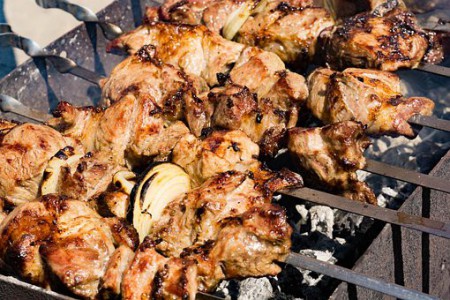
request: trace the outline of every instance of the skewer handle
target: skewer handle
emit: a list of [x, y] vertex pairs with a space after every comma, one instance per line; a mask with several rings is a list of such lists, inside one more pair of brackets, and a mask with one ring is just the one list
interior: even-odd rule
[[49, 119], [52, 117], [51, 115], [28, 107], [24, 105], [20, 102], [14, 98], [6, 95], [0, 94], [0, 110], [4, 112], [11, 112], [25, 117], [36, 121], [41, 123], [45, 123]]
[[376, 161], [375, 160], [367, 159], [367, 164], [364, 170], [373, 173], [384, 176], [411, 183], [424, 187], [425, 187], [448, 193], [450, 193], [450, 182], [444, 179], [402, 168]]
[[321, 261], [296, 253], [290, 253], [286, 260], [287, 263], [299, 268], [306, 269], [319, 273], [357, 285], [389, 295], [401, 299], [439, 299], [439, 298], [392, 283], [388, 283], [376, 278], [355, 272], [355, 271], [342, 267]]
[[29, 56], [33, 58], [41, 58], [49, 60], [56, 70], [61, 73], [69, 73], [92, 83], [99, 85], [101, 81], [104, 77], [97, 74], [76, 64], [73, 60], [49, 53], [40, 47], [37, 43], [30, 39], [23, 37], [11, 32], [0, 34], [0, 47], [14, 47], [22, 50]]
[[91, 10], [82, 6], [71, 3], [65, 0], [36, 0], [36, 3], [43, 8], [57, 8], [69, 13], [78, 20], [82, 22], [95, 23], [101, 28], [104, 35], [108, 40], [112, 40], [118, 37], [123, 34], [122, 29], [118, 26], [109, 22], [100, 21], [94, 12]]

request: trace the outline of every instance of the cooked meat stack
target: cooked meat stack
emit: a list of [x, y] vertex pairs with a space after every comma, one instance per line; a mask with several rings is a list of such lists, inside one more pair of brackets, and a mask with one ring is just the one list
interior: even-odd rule
[[[264, 155], [273, 156], [278, 150], [287, 129], [294, 127], [298, 119], [298, 112], [307, 97], [308, 93], [304, 77], [298, 74], [286, 70], [282, 61], [275, 54], [252, 47], [246, 47], [240, 44], [228, 41], [208, 30], [203, 26], [197, 26], [156, 23], [136, 29], [113, 42], [115, 47], [125, 47], [135, 55], [141, 55], [145, 48], [137, 49], [145, 45], [150, 45], [157, 50], [151, 53], [146, 51], [147, 55], [155, 61], [178, 66], [191, 77], [203, 78], [212, 88], [206, 98], [200, 99], [200, 95], [195, 98], [202, 100], [202, 109], [198, 108], [193, 112], [199, 115], [202, 110], [206, 111], [205, 116], [211, 116], [211, 120], [207, 120], [203, 123], [204, 129], [208, 127], [219, 127], [232, 130], [241, 129], [256, 142], [261, 146]], [[123, 67], [123, 71], [113, 71], [110, 81], [114, 81], [115, 72], [128, 73], [127, 64], [123, 63], [115, 69]], [[192, 132], [198, 136], [202, 129], [190, 127]], [[124, 90], [123, 80], [120, 80], [119, 92]], [[147, 74], [143, 68], [137, 77]], [[135, 87], [134, 83], [127, 81], [127, 85]], [[106, 83], [104, 88], [111, 89], [110, 85]], [[258, 73], [258, 77], [248, 75]], [[137, 63], [143, 60], [134, 59]], [[191, 119], [198, 120], [196, 115]]]
[[339, 17], [360, 13], [340, 21], [335, 25], [333, 19], [325, 8], [313, 7], [313, 1], [287, 1], [269, 0], [257, 2], [250, 0], [236, 2], [216, 0], [200, 2], [194, 1], [168, 1], [159, 8], [148, 8], [146, 22], [163, 21], [178, 22], [190, 24], [203, 24], [216, 33], [220, 33], [228, 39], [233, 39], [241, 43], [258, 47], [276, 53], [287, 63], [303, 66], [313, 59], [317, 62], [341, 69], [348, 67], [366, 67], [392, 71], [402, 68], [415, 68], [423, 60], [434, 63], [440, 62], [443, 58], [442, 48], [437, 42], [433, 33], [427, 33], [418, 26], [415, 17], [407, 11], [404, 3], [394, 0], [359, 1], [356, 5], [347, 1], [334, 1], [332, 7], [328, 6]]
[[[133, 54], [118, 65], [102, 84], [103, 108], [80, 108], [61, 102], [48, 126], [0, 122], [0, 178], [0, 260], [2, 268], [32, 283], [58, 290], [66, 290], [82, 298], [109, 298], [121, 296], [125, 299], [182, 298], [194, 299], [197, 291], [212, 291], [221, 279], [273, 275], [281, 271], [277, 263], [289, 254], [292, 230], [287, 222], [285, 210], [271, 202], [274, 193], [280, 189], [302, 187], [301, 176], [286, 170], [275, 172], [267, 169], [258, 159], [275, 156], [280, 148], [286, 146], [301, 170], [309, 175], [307, 183], [359, 201], [376, 204], [375, 195], [365, 183], [358, 181], [356, 171], [365, 165], [363, 153], [370, 143], [364, 133], [414, 136], [414, 132], [406, 121], [414, 114], [430, 115], [433, 107], [432, 100], [417, 97], [405, 99], [401, 94], [398, 77], [390, 73], [351, 68], [340, 72], [329, 69], [317, 69], [308, 77], [309, 93], [303, 77], [286, 69], [283, 61], [299, 65], [312, 61], [320, 46], [326, 51], [326, 61], [341, 69], [350, 64], [387, 69], [416, 66], [423, 58], [428, 37], [414, 25], [413, 17], [400, 8], [393, 10], [374, 1], [377, 9], [352, 18], [337, 26], [324, 8], [312, 7], [312, 1], [170, 1], [158, 10], [148, 9], [148, 23], [114, 41], [110, 47], [125, 49]], [[124, 221], [131, 206], [133, 180], [126, 186], [115, 186], [120, 176], [135, 179], [132, 170], [141, 169], [151, 162], [168, 160], [183, 168], [189, 176], [194, 188], [168, 203], [159, 216], [153, 215], [149, 233], [137, 248], [137, 231]], [[319, 128], [295, 128], [301, 106], [307, 106], [318, 119], [329, 125]], [[186, 22], [190, 25], [153, 22], [157, 19]], [[354, 49], [348, 43], [353, 39], [362, 44]], [[389, 41], [377, 38], [388, 33]], [[218, 33], [239, 43], [225, 40]]]

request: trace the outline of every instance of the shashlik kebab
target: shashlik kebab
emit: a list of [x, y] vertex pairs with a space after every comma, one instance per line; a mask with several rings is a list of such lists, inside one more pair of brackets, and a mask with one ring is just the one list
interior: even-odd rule
[[[42, 54], [32, 55], [36, 51], [40, 53], [46, 52], [41, 49], [41, 50], [30, 50], [30, 47], [23, 48], [23, 45], [34, 45], [35, 43], [26, 38], [18, 36], [15, 34], [11, 33], [8, 35], [0, 35], [0, 42], [4, 42], [8, 45], [21, 48], [34, 58], [45, 58], [50, 60], [57, 70], [64, 73], [69, 72], [77, 76], [100, 85], [104, 81], [104, 77], [101, 76], [76, 65], [72, 60], [54, 55], [49, 54], [41, 55]], [[446, 122], [446, 121], [424, 115], [415, 114], [407, 120], [410, 123], [446, 131], [450, 131], [450, 127]], [[39, 120], [43, 118], [41, 113], [20, 105], [16, 105], [14, 100], [10, 99], [2, 104], [2, 111], [11, 111], [30, 117], [28, 118]], [[288, 75], [292, 78], [285, 81], [293, 83], [296, 74], [292, 72]], [[226, 77], [221, 75], [221, 79], [225, 80]], [[290, 94], [295, 96], [295, 90]], [[394, 86], [394, 88], [399, 85], [398, 84]], [[396, 83], [398, 80], [394, 80]]]
[[[185, 136], [185, 142], [180, 141], [174, 150], [173, 159], [198, 178], [192, 183], [202, 182], [198, 188], [192, 190], [181, 182], [188, 176], [179, 166], [163, 164], [152, 168], [135, 187], [132, 193], [134, 208], [133, 221], [142, 242], [134, 256], [133, 250], [136, 244], [136, 234], [135, 229], [114, 218], [102, 218], [90, 208], [86, 199], [50, 195], [44, 196], [39, 200], [23, 203], [13, 210], [0, 226], [0, 233], [5, 244], [0, 255], [3, 264], [15, 274], [35, 284], [52, 287], [57, 290], [62, 288], [84, 298], [94, 298], [100, 293], [107, 298], [121, 294], [124, 299], [137, 299], [159, 297], [194, 298], [197, 290], [210, 291], [221, 279], [249, 276], [276, 275], [281, 269], [275, 262], [284, 260], [289, 253], [291, 228], [287, 223], [284, 210], [270, 202], [274, 191], [288, 187], [302, 186], [301, 177], [289, 171], [274, 172], [264, 169], [254, 157], [258, 147], [241, 131], [227, 132], [214, 132], [194, 148], [195, 152], [189, 159], [176, 152], [186, 153], [186, 147], [191, 148], [194, 136]], [[71, 168], [83, 175], [87, 171], [82, 160], [71, 167], [64, 166], [60, 171], [72, 173]], [[66, 152], [69, 158], [57, 153], [56, 159], [68, 161], [71, 154]], [[218, 167], [215, 173], [205, 169], [208, 164]], [[139, 218], [147, 218], [145, 226], [140, 226]], [[176, 172], [168, 169], [174, 168], [182, 170]], [[233, 172], [230, 168], [242, 170]], [[58, 278], [54, 282], [48, 278]]]
[[334, 68], [341, 69], [348, 67], [366, 67], [392, 71], [402, 68], [416, 68], [422, 62], [439, 63], [443, 57], [442, 48], [433, 33], [426, 32], [419, 27], [415, 17], [396, 1], [369, 1], [370, 10], [345, 19], [336, 23], [325, 8], [313, 6], [313, 1], [284, 1], [278, 0], [256, 1], [244, 1], [238, 2], [217, 0], [219, 1], [166, 1], [160, 8], [148, 7], [145, 20], [149, 24], [155, 21], [165, 21], [189, 24], [203, 24], [212, 31], [225, 37], [247, 45], [256, 46], [268, 51], [274, 52], [287, 63], [299, 65], [314, 61], [320, 64], [327, 64]]
[[[263, 154], [267, 154], [267, 148], [274, 154], [282, 145], [286, 128], [293, 128], [296, 122], [298, 107], [290, 113], [290, 119], [295, 120], [280, 125], [280, 113], [291, 105], [283, 92], [296, 84], [286, 85], [286, 76], [280, 78], [275, 74], [281, 70], [270, 68], [263, 74], [267, 79], [264, 88], [281, 92], [259, 92], [274, 96], [260, 101], [265, 109], [259, 108], [255, 96], [246, 89], [234, 84], [227, 83], [222, 87], [213, 88], [210, 92], [205, 82], [198, 76], [184, 74], [174, 67], [162, 63], [154, 47], [146, 46], [117, 66], [105, 82], [103, 90], [103, 99], [108, 104], [120, 101], [114, 108], [98, 113], [93, 109], [77, 110], [66, 104], [61, 104], [58, 111], [60, 124], [51, 124], [57, 128], [65, 128], [66, 135], [82, 141], [87, 151], [100, 150], [109, 150], [123, 166], [124, 152], [127, 156], [128, 164], [133, 164], [133, 160], [159, 155], [163, 157], [169, 153], [173, 146], [188, 130], [179, 120], [184, 119], [193, 133], [197, 136], [210, 127], [219, 127], [232, 130], [240, 129], [262, 146]], [[359, 98], [372, 102], [373, 112], [367, 112], [350, 108], [341, 119], [330, 119], [331, 121], [364, 120], [367, 125], [378, 111], [381, 104], [392, 110], [404, 108], [399, 114], [400, 118], [393, 120], [390, 127], [388, 122], [384, 121], [378, 126], [368, 126], [374, 132], [383, 126], [392, 131], [405, 128], [411, 132], [403, 131], [404, 135], [413, 132], [403, 120], [401, 114], [411, 114], [410, 110], [424, 109], [420, 106], [399, 105], [403, 101], [398, 93], [398, 84], [392, 84], [397, 91], [390, 90], [386, 82], [395, 75], [387, 75], [379, 71], [367, 72], [368, 82], [374, 85], [373, 91], [364, 87], [358, 88], [366, 94]], [[231, 79], [246, 80], [240, 75], [248, 73], [257, 65], [266, 62], [270, 67], [270, 60], [261, 55], [261, 51], [257, 49], [255, 57], [244, 57], [247, 62], [238, 64], [238, 72], [233, 69], [230, 73]], [[358, 107], [357, 103], [348, 105], [345, 101], [357, 101], [352, 96], [354, 91], [342, 84], [341, 107]], [[311, 95], [331, 94], [312, 90], [308, 103], [312, 108], [314, 100], [319, 108], [326, 110], [325, 100], [316, 101]], [[305, 93], [303, 79], [299, 74], [300, 85], [297, 94]], [[375, 196], [365, 187], [366, 192], [368, 201], [374, 203]], [[362, 155], [352, 159], [347, 156], [346, 160], [359, 161], [364, 165]], [[338, 188], [338, 184], [330, 184], [333, 188], [345, 192], [352, 189]], [[420, 99], [429, 107], [433, 105], [430, 99]], [[254, 90], [261, 89], [250, 80], [249, 84]], [[174, 29], [174, 25], [161, 24], [162, 28]], [[363, 78], [366, 74], [354, 70], [353, 72]], [[339, 104], [334, 96], [328, 102]], [[280, 108], [273, 108], [273, 102], [277, 102]], [[307, 151], [313, 146], [308, 144], [303, 151]], [[385, 76], [375, 79], [377, 72]], [[274, 131], [276, 139], [264, 137], [273, 135]], [[276, 87], [281, 81], [282, 90]], [[173, 46], [169, 43], [164, 43], [168, 48]], [[356, 78], [354, 85], [361, 84]], [[268, 82], [272, 78], [272, 89]], [[312, 172], [324, 173], [320, 169]], [[269, 53], [269, 58], [277, 57]], [[313, 89], [317, 87], [313, 84], [309, 84]], [[328, 84], [317, 85], [323, 88]], [[291, 90], [288, 95], [296, 94]], [[132, 141], [127, 143], [131, 135]], [[110, 128], [115, 128], [113, 133]]]
[[[309, 95], [306, 101], [306, 105], [318, 119], [327, 124], [339, 121], [352, 120], [358, 121], [367, 126], [367, 133], [374, 135], [380, 135], [385, 134], [415, 136], [411, 126], [407, 123], [408, 119], [417, 114], [428, 116], [432, 114], [434, 103], [427, 98], [415, 97], [407, 99], [402, 96], [400, 89], [400, 81], [397, 75], [385, 71], [357, 69], [353, 68], [338, 72], [327, 69], [319, 69], [312, 73], [308, 79]], [[143, 45], [154, 45], [156, 49], [156, 56], [164, 62], [178, 66], [189, 74], [197, 74], [205, 79], [208, 84], [213, 85], [218, 83], [217, 78], [211, 76], [208, 66], [215, 65], [215, 70], [221, 74], [226, 74], [231, 82], [247, 87], [259, 97], [268, 97], [260, 93], [261, 89], [268, 89], [271, 85], [261, 84], [281, 71], [285, 67], [281, 65], [277, 68], [270, 68], [277, 58], [261, 50], [228, 41], [213, 33], [201, 25], [181, 25], [170, 23], [153, 23], [136, 29], [122, 36], [112, 43], [111, 47], [125, 49], [130, 53], [135, 53]], [[289, 82], [297, 79], [298, 85], [303, 84], [301, 76], [290, 72], [292, 78]], [[304, 92], [297, 102], [299, 106], [307, 96]], [[254, 51], [259, 55], [252, 57], [247, 56]], [[210, 55], [218, 51], [220, 56]], [[243, 56], [247, 62], [243, 65]], [[258, 74], [259, 78], [255, 78], [254, 74]], [[271, 97], [272, 102], [278, 101]], [[242, 54], [239, 58], [239, 50]], [[225, 84], [225, 88], [230, 85]]]

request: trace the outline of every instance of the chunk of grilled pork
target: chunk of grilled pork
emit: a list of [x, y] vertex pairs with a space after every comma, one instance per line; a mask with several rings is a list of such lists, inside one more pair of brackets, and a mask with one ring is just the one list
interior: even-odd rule
[[146, 14], [147, 23], [158, 20], [190, 24], [202, 24], [215, 33], [221, 34], [228, 39], [234, 38], [237, 42], [252, 46], [256, 46], [279, 55], [285, 63], [305, 65], [314, 56], [316, 41], [321, 31], [334, 24], [333, 20], [327, 10], [317, 7], [313, 7], [313, 1], [305, 0], [284, 1], [276, 0], [255, 1], [251, 0], [239, 1], [229, 0], [223, 1], [217, 0], [215, 1], [167, 1], [159, 8], [148, 8]]
[[373, 192], [365, 183], [361, 182], [357, 179], [356, 171], [362, 169], [365, 165], [365, 159], [363, 155], [364, 150], [370, 145], [370, 141], [364, 134], [364, 125], [351, 121], [346, 121], [319, 128], [294, 128], [289, 130], [288, 148], [294, 159], [302, 171], [302, 174], [308, 174], [311, 176], [305, 176], [305, 180], [311, 186], [342, 194], [351, 199], [372, 204], [376, 204], [376, 198]]
[[375, 12], [366, 12], [344, 19], [341, 25], [322, 31], [319, 40], [318, 60], [340, 70], [349, 67], [374, 68], [389, 71], [394, 71], [401, 68], [415, 68], [424, 60], [434, 63], [439, 63], [443, 58], [443, 49], [436, 41], [434, 34], [428, 34], [418, 26], [416, 18], [410, 13], [400, 8], [387, 11], [381, 15]]
[[165, 208], [161, 218], [154, 223], [150, 236], [155, 240], [161, 240], [157, 247], [160, 252], [168, 256], [179, 256], [183, 249], [197, 244], [201, 245], [210, 240], [216, 240], [220, 229], [220, 225], [224, 220], [241, 214], [256, 206], [260, 206], [271, 201], [274, 192], [283, 188], [299, 187], [303, 184], [300, 176], [289, 171], [272, 172], [260, 168], [259, 172], [244, 172], [230, 171], [214, 176], [197, 188], [171, 203]]
[[203, 26], [198, 26], [182, 24], [172, 24], [156, 22], [140, 26], [116, 39], [109, 45], [109, 49], [121, 49], [126, 51], [131, 54], [138, 52], [144, 45], [151, 45], [157, 49], [159, 59], [167, 64], [180, 67], [185, 72], [190, 75], [195, 75], [204, 78], [210, 86], [218, 84], [217, 74], [222, 73], [228, 73], [241, 54], [245, 46], [240, 44], [229, 41], [214, 33]]
[[110, 220], [102, 218], [84, 202], [66, 199], [55, 195], [47, 195], [35, 201], [22, 204], [12, 211], [0, 225], [0, 258], [9, 271], [23, 279], [34, 284], [58, 290], [60, 288], [67, 289], [79, 297], [93, 299], [98, 295], [100, 280], [111, 266], [107, 265], [115, 251], [115, 247], [121, 245], [134, 249], [137, 242], [137, 234], [132, 227], [119, 220]]
[[9, 125], [4, 127], [3, 135], [0, 139], [0, 196], [14, 205], [33, 200], [38, 196], [40, 183], [43, 178], [44, 171], [50, 158], [67, 145], [75, 145], [74, 141], [69, 138], [64, 137], [61, 133], [47, 126], [27, 123], [22, 125], [12, 126], [15, 124], [9, 123]]
[[[125, 47], [132, 52], [144, 44], [153, 45], [157, 50], [157, 56], [161, 61], [178, 66], [188, 74], [200, 76], [206, 80], [210, 86], [216, 86], [219, 82], [221, 86], [213, 88], [209, 94], [209, 99], [214, 106], [214, 112], [211, 125], [229, 129], [241, 129], [260, 145], [264, 154], [273, 155], [280, 145], [286, 129], [294, 126], [297, 121], [299, 108], [307, 97], [308, 93], [304, 78], [300, 75], [286, 70], [284, 64], [277, 55], [254, 47], [245, 47], [240, 44], [228, 41], [208, 30], [203, 26], [196, 26], [160, 23], [152, 23], [141, 27], [121, 37], [114, 42], [114, 47]], [[253, 77], [249, 74], [259, 74]]]
[[258, 174], [244, 173], [230, 171], [211, 178], [198, 188], [169, 204], [149, 235], [140, 246], [130, 267], [125, 273], [122, 286], [123, 298], [128, 299], [151, 299], [158, 296], [194, 299], [197, 290], [208, 291], [214, 288], [220, 280], [227, 278], [238, 278], [246, 276], [257, 276], [276, 275], [281, 269], [275, 262], [284, 260], [289, 251], [291, 242], [290, 237], [292, 230], [288, 224], [284, 209], [270, 202], [274, 190], [301, 185], [301, 178], [289, 172], [263, 174], [264, 180], [258, 179]]
[[432, 112], [434, 105], [433, 101], [427, 98], [419, 97], [406, 98], [401, 94], [399, 77], [392, 73], [381, 71], [349, 68], [341, 72], [323, 68], [314, 71], [308, 78], [310, 93], [307, 103], [308, 108], [312, 111], [313, 115], [326, 124], [350, 120], [358, 121], [367, 126], [366, 132], [371, 135], [403, 135], [409, 137], [415, 137], [413, 129], [408, 122], [408, 119], [417, 114], [429, 116]]
[[220, 173], [233, 170], [245, 172], [245, 171], [259, 168], [260, 163], [257, 159], [259, 155], [259, 147], [246, 134], [239, 130], [232, 131], [215, 131], [203, 140], [197, 138], [191, 134], [185, 136], [178, 142], [173, 151], [172, 156], [172, 162], [182, 167], [190, 176], [193, 183], [197, 186], [201, 184], [208, 179]]
[[49, 121], [50, 125], [60, 130], [64, 135], [79, 140], [87, 152], [95, 152], [108, 153], [111, 158], [111, 162], [117, 165], [137, 165], [144, 160], [158, 156], [162, 159], [168, 155], [181, 137], [189, 133], [189, 129], [180, 121], [167, 119], [163, 112], [159, 110], [153, 99], [142, 97], [137, 98], [133, 95], [126, 95], [121, 100], [104, 110], [99, 110], [92, 108], [77, 108], [61, 101], [56, 112], [57, 117]]

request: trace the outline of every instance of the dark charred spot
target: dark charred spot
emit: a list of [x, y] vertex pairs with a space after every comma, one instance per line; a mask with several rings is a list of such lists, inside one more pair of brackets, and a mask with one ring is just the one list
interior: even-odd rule
[[93, 156], [92, 152], [87, 152], [84, 157], [87, 158], [91, 158]]
[[258, 112], [256, 115], [256, 121], [259, 125], [261, 122], [263, 117], [262, 113]]
[[403, 97], [400, 95], [396, 95], [398, 96], [389, 99], [389, 103], [394, 106], [398, 106], [399, 104], [403, 103]]
[[157, 57], [156, 47], [152, 45], [145, 45], [137, 51], [135, 55], [136, 55], [140, 62], [150, 62], [158, 66], [162, 64], [160, 60]]
[[229, 74], [221, 73], [217, 73], [216, 75], [219, 85], [222, 86], [226, 84], [229, 80], [230, 79], [230, 75]]
[[238, 147], [238, 143], [234, 142], [232, 142], [232, 147], [235, 152], [239, 152], [240, 150], [239, 145]]
[[208, 128], [203, 128], [201, 131], [201, 137], [204, 138], [209, 137], [207, 136], [211, 135], [214, 130], [212, 127], [206, 127]]

